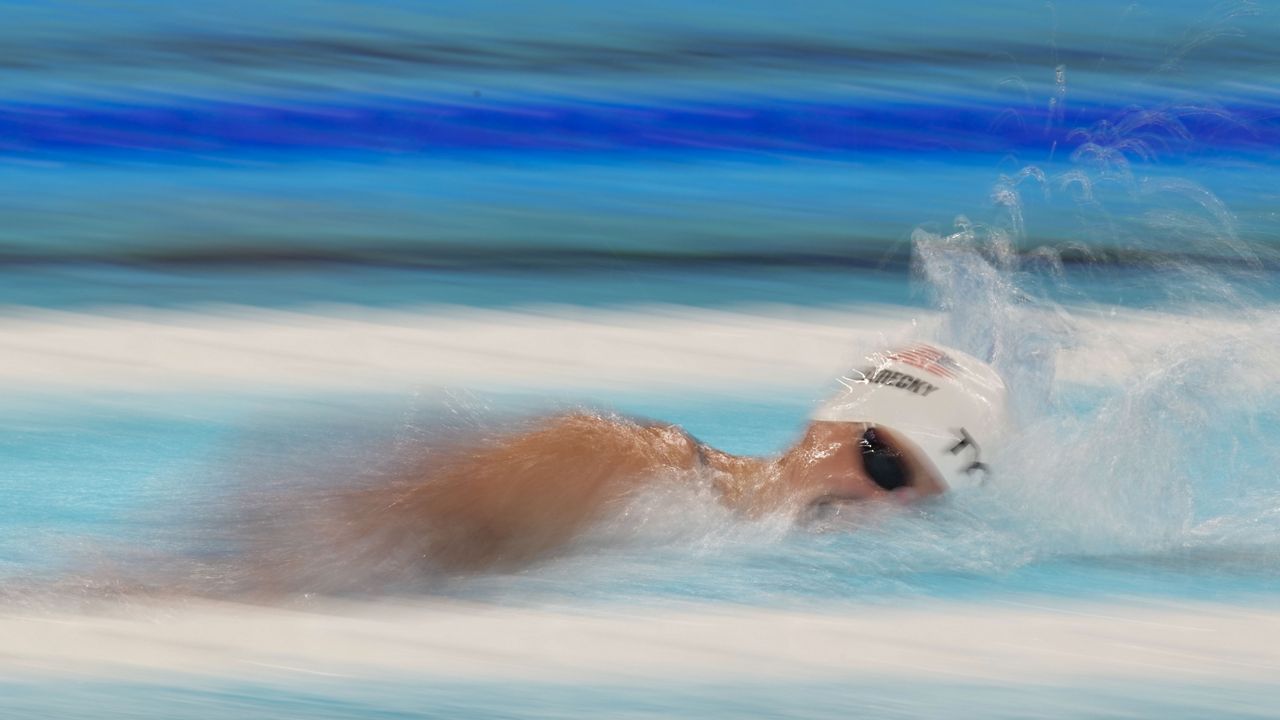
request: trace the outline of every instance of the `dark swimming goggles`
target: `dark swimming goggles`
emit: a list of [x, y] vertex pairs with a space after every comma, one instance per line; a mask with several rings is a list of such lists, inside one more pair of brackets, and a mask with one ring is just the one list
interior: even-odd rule
[[875, 484], [886, 491], [891, 491], [911, 485], [911, 478], [901, 451], [892, 445], [874, 428], [868, 428], [863, 434], [859, 443], [863, 467], [866, 473]]

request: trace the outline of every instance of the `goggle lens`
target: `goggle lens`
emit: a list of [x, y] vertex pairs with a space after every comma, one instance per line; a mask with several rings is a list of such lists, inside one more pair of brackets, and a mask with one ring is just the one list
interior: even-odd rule
[[890, 491], [911, 485], [909, 475], [900, 451], [885, 441], [883, 437], [879, 436], [874, 428], [869, 428], [864, 433], [860, 442], [860, 447], [864, 469], [873, 482], [886, 491]]

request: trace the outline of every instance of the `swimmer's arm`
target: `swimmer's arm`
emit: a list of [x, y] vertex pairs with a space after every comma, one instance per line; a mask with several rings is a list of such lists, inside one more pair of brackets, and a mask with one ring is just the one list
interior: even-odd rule
[[423, 526], [431, 559], [446, 567], [457, 569], [518, 566], [553, 552], [602, 516], [640, 483], [667, 469], [692, 469], [697, 463], [698, 444], [676, 428], [640, 425], [627, 421], [580, 414], [555, 418], [536, 428], [455, 454], [397, 502], [398, 510]]

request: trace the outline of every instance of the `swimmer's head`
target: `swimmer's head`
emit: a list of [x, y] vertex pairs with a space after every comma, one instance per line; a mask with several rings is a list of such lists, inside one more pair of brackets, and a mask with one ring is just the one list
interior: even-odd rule
[[860, 443], [863, 466], [869, 476], [881, 487], [910, 484], [909, 469], [896, 459], [903, 454], [914, 456], [916, 472], [924, 472], [951, 489], [979, 485], [989, 472], [985, 461], [1003, 433], [1007, 413], [1005, 384], [992, 367], [964, 353], [932, 344], [918, 343], [898, 349], [873, 353], [848, 374], [839, 378], [841, 389], [811, 415], [814, 421], [864, 424], [867, 429]]

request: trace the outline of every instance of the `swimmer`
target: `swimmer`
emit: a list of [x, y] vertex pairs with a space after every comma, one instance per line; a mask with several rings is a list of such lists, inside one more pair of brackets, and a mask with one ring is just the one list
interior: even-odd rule
[[515, 569], [552, 554], [592, 524], [621, 507], [638, 490], [662, 482], [704, 482], [713, 488], [720, 502], [747, 517], [783, 512], [797, 516], [834, 505], [911, 502], [981, 481], [989, 470], [985, 462], [1005, 419], [1005, 385], [990, 366], [963, 353], [933, 345], [919, 344], [872, 354], [839, 381], [839, 390], [816, 410], [799, 440], [778, 458], [739, 457], [704, 445], [677, 426], [583, 413], [547, 418], [531, 429], [452, 449], [411, 470], [394, 491], [376, 491], [344, 517], [347, 527], [377, 540], [387, 554], [408, 552], [448, 571]]

